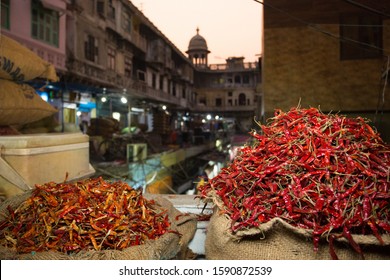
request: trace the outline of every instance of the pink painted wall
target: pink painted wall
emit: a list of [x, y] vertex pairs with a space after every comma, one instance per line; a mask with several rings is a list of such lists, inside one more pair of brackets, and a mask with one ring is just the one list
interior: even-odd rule
[[12, 0], [10, 3], [10, 30], [1, 29], [2, 34], [13, 38], [36, 53], [45, 60], [53, 64], [58, 71], [66, 70], [65, 66], [66, 56], [65, 42], [66, 38], [66, 3], [62, 0], [41, 0], [45, 7], [58, 11], [60, 15], [59, 29], [59, 46], [56, 47], [34, 39], [31, 36], [31, 0]]

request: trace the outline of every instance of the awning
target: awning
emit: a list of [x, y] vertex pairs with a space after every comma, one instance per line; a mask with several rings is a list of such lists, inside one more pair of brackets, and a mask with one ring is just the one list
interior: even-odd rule
[[91, 86], [77, 83], [69, 83], [59, 82], [51, 83], [47, 83], [43, 81], [29, 81], [28, 84], [36, 89], [45, 90], [61, 90], [72, 91], [90, 93], [94, 93], [96, 94], [104, 92], [102, 88], [100, 88]]
[[96, 104], [93, 102], [86, 102], [84, 103], [80, 103], [79, 106], [79, 111], [83, 112], [87, 112], [91, 111], [91, 110], [96, 108]]
[[58, 11], [59, 12], [65, 12], [66, 10], [66, 3], [61, 1], [56, 1], [60, 3], [58, 3], [54, 4], [53, 1], [47, 0], [40, 0], [40, 1], [45, 8]]

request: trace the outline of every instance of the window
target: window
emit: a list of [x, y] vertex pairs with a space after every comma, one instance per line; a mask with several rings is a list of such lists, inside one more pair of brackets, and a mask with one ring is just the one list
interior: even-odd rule
[[112, 0], [109, 0], [108, 9], [108, 18], [112, 20], [115, 20], [115, 8], [112, 2]]
[[239, 106], [243, 106], [246, 105], [246, 95], [244, 93], [240, 93], [238, 99]]
[[174, 83], [172, 83], [172, 95], [175, 96], [176, 96], [176, 84]]
[[104, 3], [105, 5], [104, 1], [100, 0], [98, 0], [96, 4], [96, 8], [99, 15], [104, 17]]
[[[340, 19], [340, 36], [346, 40], [340, 40], [340, 59], [343, 60], [359, 59], [376, 58], [380, 58], [382, 55], [382, 22], [380, 18], [372, 15], [347, 15], [343, 14]], [[359, 44], [354, 42], [359, 42]]]
[[121, 26], [122, 24], [122, 29], [127, 32], [131, 32], [131, 15], [129, 11], [127, 10], [123, 10], [122, 15], [122, 19]]
[[218, 107], [222, 106], [222, 98], [216, 98], [215, 100], [217, 108]]
[[234, 77], [234, 83], [237, 84], [241, 84], [241, 76], [237, 75]]
[[186, 97], [186, 91], [184, 87], [182, 90], [182, 98], [185, 99]]
[[45, 8], [42, 5], [39, 1], [32, 1], [32, 36], [33, 38], [47, 43], [54, 46], [58, 47], [59, 39], [59, 13], [55, 11]]
[[90, 35], [87, 35], [85, 41], [85, 46], [84, 44], [85, 50], [84, 48], [85, 54], [85, 58], [90, 61], [97, 63], [98, 61], [98, 42], [96, 38]]
[[124, 62], [124, 70], [125, 76], [130, 78], [132, 74], [132, 61], [130, 57], [126, 56]]
[[156, 88], [156, 83], [157, 77], [155, 73], [152, 73], [152, 88]]
[[146, 77], [145, 72], [141, 70], [137, 70], [138, 78], [138, 80], [142, 81], [146, 81]]
[[233, 93], [232, 92], [228, 92], [228, 96], [231, 97], [233, 96]]
[[1, 0], [1, 15], [0, 13], [1, 21], [1, 28], [10, 29], [10, 5], [9, 0]]
[[243, 84], [249, 84], [250, 79], [249, 76], [250, 75], [244, 75], [243, 78]]
[[116, 52], [113, 48], [109, 47], [108, 48], [107, 56], [108, 60], [108, 69], [113, 70], [115, 70], [116, 62], [115, 64], [116, 56]]
[[162, 75], [160, 75], [159, 84], [159, 89], [162, 90], [163, 90], [164, 82], [164, 76]]

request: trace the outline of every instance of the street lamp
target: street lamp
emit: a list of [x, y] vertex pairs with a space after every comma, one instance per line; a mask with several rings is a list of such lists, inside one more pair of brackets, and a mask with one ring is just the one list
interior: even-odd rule
[[126, 104], [128, 102], [127, 98], [123, 96], [124, 97], [120, 97], [122, 98], [120, 99], [123, 104]]

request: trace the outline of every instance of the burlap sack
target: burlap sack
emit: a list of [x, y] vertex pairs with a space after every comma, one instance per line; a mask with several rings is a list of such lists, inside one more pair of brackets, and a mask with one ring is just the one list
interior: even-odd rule
[[[240, 231], [236, 234], [231, 234], [231, 220], [227, 215], [221, 214], [217, 208], [210, 220], [207, 232], [205, 244], [205, 250], [206, 258], [212, 260], [232, 259], [287, 260], [324, 260], [331, 259], [329, 252], [329, 243], [325, 240], [321, 241], [318, 252], [314, 252], [311, 232], [306, 230], [298, 229], [291, 226], [282, 220], [277, 218], [263, 224], [258, 228], [253, 228], [246, 231]], [[385, 245], [381, 247], [375, 237], [371, 236], [360, 236], [354, 235], [354, 240], [359, 244], [363, 251], [365, 259], [372, 260], [377, 260], [390, 259], [390, 235], [383, 236]], [[346, 260], [352, 260], [361, 259], [361, 256], [354, 251], [346, 241], [341, 240], [340, 242], [335, 242], [335, 250], [339, 259]]]
[[23, 125], [37, 121], [52, 115], [58, 111], [51, 105], [43, 100], [32, 87], [26, 84], [18, 84], [8, 80], [0, 80], [0, 126], [11, 125]]
[[[197, 221], [195, 216], [182, 215], [182, 213], [173, 207], [172, 203], [160, 196], [153, 196], [153, 198], [160, 207], [168, 210], [168, 215], [171, 225], [170, 230], [177, 231], [182, 235], [174, 233], [166, 233], [155, 240], [150, 240], [142, 245], [129, 247], [121, 251], [117, 250], [87, 251], [82, 251], [73, 255], [69, 255], [56, 251], [39, 252], [27, 254], [19, 254], [13, 250], [0, 246], [0, 260], [10, 259], [25, 260], [164, 260], [173, 258], [182, 251], [186, 249], [189, 243], [195, 234]], [[0, 206], [0, 224], [8, 214], [7, 206], [10, 205], [15, 208], [28, 198], [31, 194], [31, 190], [21, 195], [13, 197], [3, 202]], [[148, 196], [144, 196], [148, 199]]]
[[45, 61], [33, 52], [16, 41], [4, 35], [0, 34], [0, 78], [4, 79], [13, 80], [17, 82], [22, 82], [31, 80], [37, 78], [43, 78], [55, 82], [59, 80], [53, 65]]
[[[47, 133], [56, 132], [56, 128], [61, 125], [60, 124], [54, 115], [53, 115], [46, 117], [37, 121], [33, 122], [24, 125], [18, 126], [16, 126], [19, 133], [24, 134], [28, 134]], [[76, 130], [80, 132], [80, 129]]]
[[91, 121], [87, 134], [91, 136], [97, 136], [99, 135], [108, 137], [117, 132], [119, 132], [119, 122], [116, 120], [112, 118], [106, 117], [101, 117], [97, 118], [92, 118]]

